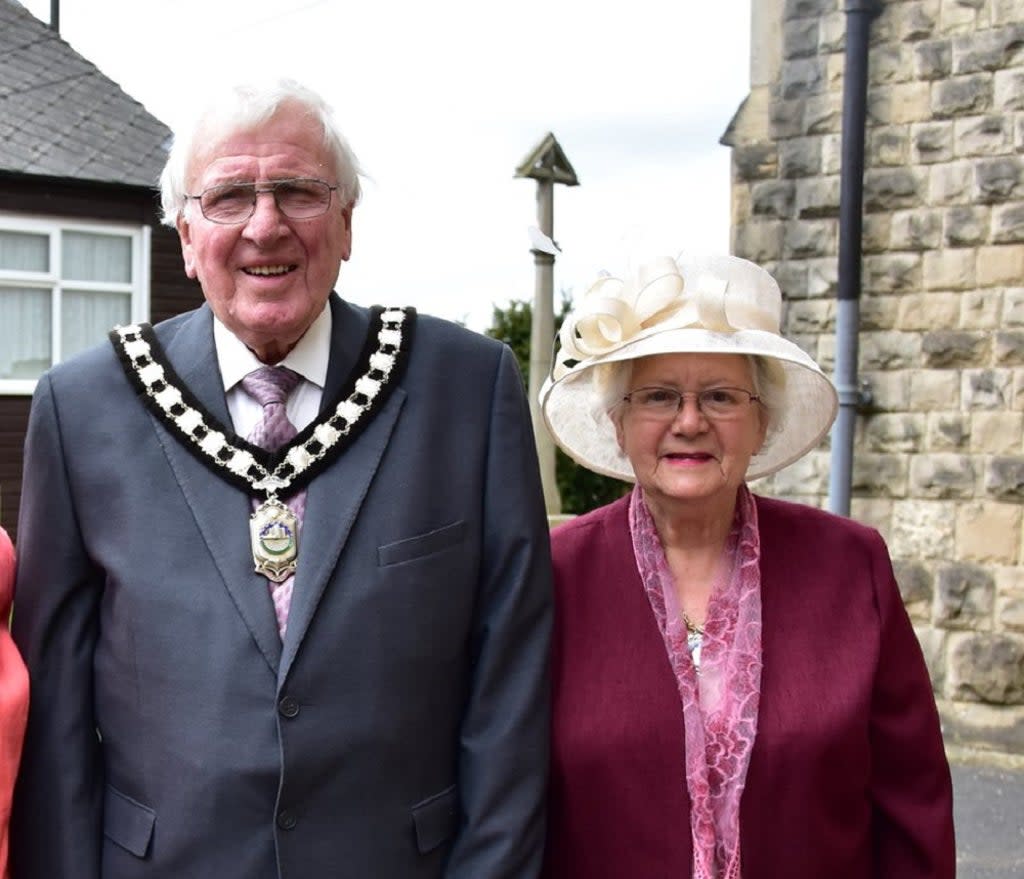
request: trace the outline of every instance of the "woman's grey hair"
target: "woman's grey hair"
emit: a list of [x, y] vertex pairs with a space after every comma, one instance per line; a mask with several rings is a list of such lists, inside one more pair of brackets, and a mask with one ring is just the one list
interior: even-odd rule
[[[747, 358], [751, 366], [751, 375], [754, 393], [760, 398], [760, 404], [767, 418], [765, 445], [769, 444], [779, 425], [779, 420], [785, 402], [786, 384], [785, 371], [775, 359], [758, 355], [741, 355]], [[621, 406], [628, 391], [635, 359], [596, 365], [593, 380], [597, 393], [599, 410], [605, 413], [615, 424], [621, 416]]]
[[215, 144], [230, 134], [259, 126], [269, 120], [286, 104], [298, 105], [308, 112], [311, 123], [320, 127], [324, 145], [333, 159], [333, 172], [343, 206], [355, 206], [361, 195], [360, 177], [361, 171], [358, 161], [337, 125], [330, 107], [319, 94], [293, 80], [281, 79], [269, 84], [245, 84], [233, 86], [222, 94], [216, 95], [176, 134], [160, 179], [162, 222], [173, 227], [181, 216], [188, 218], [187, 184], [192, 165], [208, 145]]

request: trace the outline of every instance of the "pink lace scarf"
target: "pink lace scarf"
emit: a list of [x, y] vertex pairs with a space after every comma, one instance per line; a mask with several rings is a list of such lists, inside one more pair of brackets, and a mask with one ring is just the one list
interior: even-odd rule
[[693, 845], [693, 879], [739, 879], [741, 874], [739, 808], [757, 725], [762, 665], [760, 574], [759, 565], [760, 547], [755, 503], [746, 486], [739, 489], [735, 519], [725, 551], [731, 558], [731, 574], [716, 586], [708, 602], [698, 678], [687, 644], [687, 632], [677, 601], [674, 581], [652, 518], [639, 487], [634, 488], [629, 507], [629, 522], [637, 565], [677, 680], [683, 715], [687, 785], [691, 803], [690, 820]]

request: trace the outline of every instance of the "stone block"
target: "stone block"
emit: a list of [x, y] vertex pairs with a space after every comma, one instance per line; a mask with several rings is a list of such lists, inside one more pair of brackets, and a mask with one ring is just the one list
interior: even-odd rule
[[914, 411], [938, 411], [954, 409], [959, 406], [961, 385], [960, 375], [956, 370], [938, 369], [915, 369], [910, 376], [910, 409]]
[[977, 282], [979, 286], [1006, 286], [1019, 285], [1024, 275], [1024, 244], [1009, 244], [979, 247], [977, 251]]
[[951, 118], [957, 116], [974, 115], [990, 111], [993, 106], [993, 78], [991, 74], [981, 73], [941, 80], [933, 83], [930, 98], [930, 107], [932, 115], [936, 118]]
[[1017, 368], [1012, 371], [1012, 383], [1010, 391], [1011, 399], [1011, 406], [1014, 411], [1019, 411], [1024, 410], [1024, 368]]
[[1024, 631], [1024, 569], [1017, 567], [1002, 567], [995, 570], [996, 583], [996, 622], [998, 626], [1014, 630]]
[[1014, 384], [1014, 376], [1010, 369], [967, 369], [962, 371], [961, 380], [961, 396], [963, 408], [970, 411], [981, 410], [1004, 410], [1009, 408]]
[[845, 49], [846, 19], [845, 12], [836, 11], [823, 16], [820, 20], [818, 54], [825, 55], [843, 53]]
[[811, 453], [776, 473], [773, 480], [773, 492], [791, 498], [800, 498], [810, 495], [814, 496], [827, 494], [829, 478], [828, 454]]
[[1016, 412], [976, 412], [971, 415], [970, 440], [970, 450], [976, 454], [1008, 456], [1021, 453], [1024, 449], [1024, 414]]
[[1018, 454], [1010, 456], [994, 456], [989, 460], [985, 475], [985, 490], [987, 494], [1001, 501], [1021, 503], [1024, 499], [1024, 456]]
[[774, 219], [786, 219], [792, 217], [795, 194], [795, 187], [793, 181], [767, 180], [753, 183], [751, 187], [751, 210], [753, 216]]
[[888, 211], [919, 206], [927, 179], [921, 171], [905, 168], [887, 168], [885, 169], [871, 169], [866, 172], [864, 182], [864, 206], [866, 211]]
[[775, 141], [799, 136], [803, 134], [804, 100], [772, 100], [769, 109], [769, 137]]
[[784, 227], [783, 222], [774, 220], [760, 220], [754, 219], [734, 229], [733, 253], [757, 263], [763, 263], [781, 258]]
[[789, 261], [780, 263], [772, 274], [780, 287], [784, 300], [800, 299], [809, 297], [807, 276], [808, 272], [807, 262], [802, 261]]
[[734, 178], [741, 181], [751, 181], [775, 177], [778, 172], [779, 164], [779, 147], [774, 143], [755, 143], [735, 146], [732, 150], [732, 165]]
[[912, 620], [923, 623], [930, 620], [934, 591], [934, 579], [928, 567], [916, 560], [893, 560], [894, 572], [903, 602]]
[[837, 260], [832, 257], [810, 259], [803, 262], [807, 269], [807, 276], [806, 280], [808, 296], [834, 298], [838, 287], [838, 269]]
[[917, 334], [892, 331], [893, 332], [874, 332], [862, 333], [860, 341], [860, 361], [863, 368], [868, 370], [883, 369], [917, 368], [920, 362], [921, 352], [921, 337]]
[[864, 447], [871, 452], [901, 453], [918, 452], [921, 448], [926, 430], [926, 416], [922, 414], [876, 414], [863, 419]]
[[974, 31], [978, 25], [977, 3], [971, 0], [941, 0], [937, 33], [941, 34], [970, 33]]
[[942, 241], [943, 216], [939, 209], [898, 210], [892, 214], [890, 243], [893, 250], [908, 251], [933, 250], [938, 248]]
[[910, 125], [909, 132], [911, 157], [914, 162], [920, 164], [932, 164], [951, 161], [953, 154], [953, 121], [935, 121]]
[[900, 15], [895, 16], [895, 39], [901, 42], [915, 42], [928, 39], [938, 30], [939, 12], [940, 5], [938, 0], [925, 0], [925, 2], [909, 2], [901, 4]]
[[861, 494], [865, 494], [876, 497], [904, 498], [907, 494], [909, 462], [907, 455], [866, 453], [855, 456], [851, 483], [852, 491]]
[[910, 253], [886, 253], [877, 255], [866, 256], [863, 260], [862, 283], [863, 292], [876, 295], [894, 293], [903, 293], [920, 289], [922, 282], [922, 259], [920, 254]]
[[892, 533], [889, 544], [893, 556], [921, 561], [948, 559], [955, 532], [955, 513], [953, 505], [943, 501], [917, 500], [904, 500], [894, 503]]
[[1022, 188], [1022, 162], [1018, 159], [1009, 156], [978, 161], [975, 166], [975, 187], [974, 192], [976, 200], [981, 203], [1005, 202], [1011, 199], [1024, 197], [1024, 188]]
[[[834, 175], [841, 172], [841, 135], [836, 133], [827, 133], [820, 137], [822, 156], [821, 174]], [[1024, 124], [1022, 124], [1020, 142], [1024, 144]]]
[[990, 346], [990, 334], [981, 331], [947, 330], [926, 331], [921, 341], [924, 366], [931, 368], [940, 368], [982, 366], [987, 362]]
[[829, 92], [828, 93], [812, 95], [805, 100], [802, 133], [808, 135], [840, 132], [842, 119], [842, 92]]
[[881, 371], [863, 370], [860, 374], [861, 380], [866, 383], [870, 390], [872, 397], [872, 410], [878, 412], [893, 412], [906, 411], [909, 407], [911, 375], [911, 370]]
[[950, 673], [951, 695], [955, 698], [998, 705], [1024, 705], [1024, 637], [1012, 634], [979, 633], [967, 635], [950, 648]]
[[965, 329], [991, 329], [999, 325], [999, 315], [1001, 307], [1001, 299], [1000, 290], [991, 289], [967, 291], [961, 295], [961, 303], [960, 326]]
[[976, 501], [959, 505], [956, 511], [956, 527], [955, 556], [958, 560], [1011, 565], [1016, 564], [1018, 560], [1021, 524], [1021, 505], [995, 501]]
[[[1024, 754], [1024, 709], [1004, 706], [993, 706], [977, 703], [972, 704], [939, 700], [938, 705], [944, 739], [949, 746], [967, 746], [971, 752], [989, 751], [993, 754]], [[961, 633], [953, 633], [949, 637], [970, 637]], [[951, 690], [952, 686], [947, 684], [944, 690]]]
[[[974, 172], [973, 165], [965, 160], [931, 166], [929, 170], [928, 191], [928, 202], [933, 205], [949, 205], [968, 204], [972, 199], [974, 187]], [[915, 202], [910, 202], [908, 206], [916, 206]]]
[[867, 153], [870, 157], [872, 167], [876, 168], [898, 166], [902, 167], [909, 163], [910, 145], [910, 136], [906, 125], [900, 124], [886, 124], [870, 130], [867, 137]]
[[950, 292], [933, 292], [931, 293], [909, 293], [898, 297], [899, 308], [897, 325], [900, 330], [942, 330], [957, 326], [960, 307], [961, 294]]
[[944, 412], [930, 412], [928, 416], [927, 448], [931, 451], [947, 450], [951, 451], [967, 448], [972, 439], [972, 430], [970, 416], [958, 413]]
[[788, 259], [799, 259], [824, 256], [836, 253], [837, 239], [837, 223], [831, 220], [787, 222], [784, 237], [783, 254]]
[[983, 206], [955, 205], [944, 210], [944, 242], [951, 247], [969, 247], [984, 243], [988, 241], [990, 216], [991, 209]]
[[1024, 331], [1014, 330], [1004, 330], [996, 333], [994, 347], [994, 361], [997, 366], [1018, 365], [1024, 365]]
[[991, 25], [996, 27], [1008, 24], [1014, 24], [1024, 20], [1024, 8], [1022, 8], [1022, 0], [992, 0], [991, 5]]
[[807, 58], [813, 56], [817, 53], [819, 37], [819, 23], [817, 19], [811, 18], [804, 18], [787, 21], [783, 26], [783, 57], [788, 60], [799, 58]]
[[1003, 292], [1003, 300], [1002, 319], [1006, 326], [1024, 326], [1024, 287], [1010, 287]]
[[834, 321], [835, 301], [823, 300], [809, 300], [795, 301], [788, 304], [787, 325], [790, 332], [806, 334], [833, 332], [835, 327]]
[[995, 603], [995, 580], [992, 574], [984, 568], [977, 565], [964, 563], [953, 563], [939, 565], [935, 579], [935, 603], [933, 616], [935, 623], [945, 628], [991, 629], [993, 611]]
[[1024, 202], [1015, 202], [1007, 204], [997, 205], [992, 208], [992, 240], [996, 243], [1019, 243], [1024, 242]]
[[749, 185], [741, 183], [730, 186], [730, 201], [731, 203], [730, 212], [731, 223], [734, 227], [749, 221], [751, 216], [750, 193], [750, 189]]
[[959, 248], [930, 251], [923, 254], [922, 281], [925, 290], [966, 290], [975, 287], [976, 278], [975, 265], [977, 251], [973, 248]]
[[867, 108], [869, 119], [879, 125], [901, 125], [926, 122], [933, 118], [933, 85], [928, 82], [915, 81], [875, 86], [869, 91]]
[[1012, 69], [996, 71], [994, 75], [994, 109], [1003, 112], [1007, 112], [1024, 110], [1024, 69], [1018, 67]]
[[817, 175], [822, 172], [822, 137], [800, 137], [781, 142], [778, 146], [778, 171], [781, 177], [788, 178], [804, 177]]
[[838, 217], [839, 211], [840, 187], [840, 177], [831, 177], [800, 180], [796, 182], [795, 208], [797, 216], [802, 220]]
[[946, 640], [948, 636], [945, 631], [928, 626], [922, 625], [916, 616], [911, 615], [911, 619], [915, 624], [915, 633], [919, 641], [933, 687], [937, 693], [941, 692], [944, 684], [946, 673]]
[[948, 77], [952, 70], [952, 45], [950, 39], [928, 40], [917, 43], [913, 48], [913, 73], [919, 80], [928, 81], [944, 79]]
[[970, 34], [958, 36], [953, 41], [953, 74], [967, 74], [983, 71], [995, 71], [1006, 68], [1019, 61], [1021, 47], [1024, 43], [1024, 25], [1018, 22], [999, 27], [982, 29]]
[[870, 87], [874, 87], [882, 84], [901, 83], [907, 81], [912, 74], [912, 70], [910, 61], [911, 51], [904, 43], [877, 43], [871, 46], [868, 67]]
[[901, 297], [889, 296], [863, 296], [860, 301], [860, 331], [881, 330], [890, 330], [895, 329], [897, 324]]
[[783, 21], [788, 22], [795, 18], [809, 17], [817, 17], [831, 11], [834, 7], [833, 0], [784, 0], [783, 9]]
[[961, 118], [954, 120], [954, 152], [957, 157], [986, 156], [994, 156], [1006, 154], [1012, 149], [1013, 141], [1012, 126], [1009, 119], [1001, 115], [984, 115], [982, 116]]
[[783, 100], [807, 98], [822, 92], [825, 79], [825, 71], [824, 60], [816, 57], [795, 59], [787, 62], [783, 67], [781, 79], [781, 92]]
[[886, 539], [890, 529], [893, 504], [892, 499], [882, 498], [855, 497], [850, 499], [850, 517], [856, 521], [878, 530]]
[[910, 492], [913, 496], [932, 499], [970, 499], [975, 496], [977, 481], [977, 472], [971, 456], [946, 453], [916, 455], [911, 459], [910, 472]]
[[1014, 127], [1014, 148], [1017, 153], [1024, 152], [1024, 114], [1019, 114], [1015, 120]]
[[876, 213], [864, 216], [862, 223], [862, 252], [868, 254], [876, 254], [883, 253], [890, 249], [890, 242], [892, 222], [890, 213]]

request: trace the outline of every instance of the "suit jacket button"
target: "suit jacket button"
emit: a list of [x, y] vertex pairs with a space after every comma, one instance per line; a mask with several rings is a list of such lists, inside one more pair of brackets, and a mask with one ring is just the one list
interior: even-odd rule
[[278, 706], [280, 714], [287, 718], [294, 718], [300, 713], [300, 705], [294, 698], [287, 696], [281, 699]]
[[281, 810], [278, 814], [277, 819], [277, 823], [280, 828], [284, 830], [289, 830], [294, 829], [297, 823], [297, 820], [295, 816], [291, 811], [285, 810]]

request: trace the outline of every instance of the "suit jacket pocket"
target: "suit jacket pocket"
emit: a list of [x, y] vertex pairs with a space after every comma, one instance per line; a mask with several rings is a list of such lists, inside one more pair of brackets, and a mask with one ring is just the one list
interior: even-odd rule
[[107, 784], [104, 802], [104, 834], [113, 842], [140, 858], [145, 857], [150, 844], [155, 823], [155, 811], [135, 801], [111, 786]]
[[412, 810], [415, 826], [418, 850], [423, 854], [428, 853], [453, 837], [458, 823], [458, 795], [456, 786], [452, 785], [441, 792], [415, 805]]
[[427, 533], [380, 546], [378, 550], [378, 563], [381, 567], [405, 562], [435, 553], [463, 542], [467, 531], [467, 524], [463, 519]]

